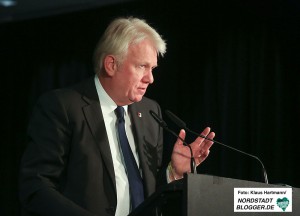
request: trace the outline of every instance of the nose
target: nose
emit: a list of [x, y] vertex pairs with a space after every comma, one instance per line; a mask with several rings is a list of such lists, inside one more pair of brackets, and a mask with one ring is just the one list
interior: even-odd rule
[[147, 71], [144, 76], [144, 82], [146, 82], [150, 84], [152, 84], [154, 81], [153, 72], [152, 74], [152, 69], [151, 69], [147, 70]]

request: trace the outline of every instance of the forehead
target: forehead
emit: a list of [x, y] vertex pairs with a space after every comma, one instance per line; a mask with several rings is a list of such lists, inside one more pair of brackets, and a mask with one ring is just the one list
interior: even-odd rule
[[127, 57], [129, 58], [133, 58], [137, 60], [141, 60], [155, 62], [156, 65], [157, 59], [157, 52], [152, 42], [146, 39], [138, 43], [134, 44], [130, 44], [130, 45], [128, 48]]

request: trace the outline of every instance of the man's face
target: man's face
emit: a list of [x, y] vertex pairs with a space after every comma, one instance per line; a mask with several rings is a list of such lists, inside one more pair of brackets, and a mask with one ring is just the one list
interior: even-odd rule
[[148, 85], [154, 82], [152, 71], [157, 65], [157, 53], [149, 40], [143, 40], [137, 44], [133, 44], [129, 46], [127, 55], [125, 57], [122, 63], [118, 66], [113, 78], [114, 92], [114, 101], [119, 105], [127, 105], [136, 102], [140, 101], [144, 95], [147, 89]]

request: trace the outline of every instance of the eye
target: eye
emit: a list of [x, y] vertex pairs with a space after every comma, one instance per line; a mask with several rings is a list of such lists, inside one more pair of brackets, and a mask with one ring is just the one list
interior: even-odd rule
[[156, 67], [157, 69], [157, 66], [153, 66], [151, 67], [150, 65], [146, 64], [139, 64], [141, 65], [137, 65], [137, 68], [141, 69], [139, 70], [147, 71], [145, 70], [149, 71], [147, 70], [153, 71]]

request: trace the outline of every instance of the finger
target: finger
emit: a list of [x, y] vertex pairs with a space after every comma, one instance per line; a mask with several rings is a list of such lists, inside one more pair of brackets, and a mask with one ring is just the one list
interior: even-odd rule
[[209, 150], [202, 155], [197, 158], [196, 159], [196, 166], [199, 166], [208, 156], [210, 152]]
[[[211, 128], [210, 130], [210, 127], [207, 127], [202, 131], [201, 136], [202, 136], [206, 137], [210, 132]], [[198, 136], [195, 141], [196, 142], [200, 145], [205, 139], [205, 138]]]
[[181, 129], [178, 136], [181, 138], [177, 138], [177, 140], [175, 144], [182, 145], [183, 145], [183, 141], [181, 140], [184, 140], [186, 135], [186, 133], [184, 129]]
[[208, 150], [202, 152], [201, 157], [202, 159], [206, 159], [207, 155], [208, 156], [210, 152], [209, 148]]
[[202, 155], [208, 155], [208, 152], [212, 145], [213, 145], [213, 141], [210, 141], [215, 137], [215, 133], [214, 132], [210, 132], [206, 137], [207, 139], [204, 140], [199, 146], [199, 153], [200, 157]]
[[204, 145], [208, 145], [206, 144], [211, 145], [212, 145], [214, 141], [213, 140], [215, 136], [215, 133], [213, 132], [211, 132], [206, 136], [205, 143]]
[[200, 158], [200, 162], [202, 162], [207, 158], [210, 153], [210, 150], [207, 150]]
[[[205, 138], [198, 136], [192, 144], [191, 143], [194, 153], [194, 155], [201, 155], [201, 151], [203, 147], [205, 144]], [[202, 131], [201, 136], [207, 137], [205, 136], [209, 135], [210, 131], [210, 127], [207, 127]]]
[[204, 147], [207, 145], [210, 145], [210, 147], [213, 143], [213, 138], [215, 137], [215, 133], [214, 132], [210, 132], [206, 137], [206, 139], [202, 142], [201, 146]]
[[211, 132], [205, 137], [212, 140], [215, 136], [215, 133], [213, 132]]
[[[201, 143], [200, 148], [201, 149], [200, 152], [204, 152], [210, 149], [210, 148], [213, 144], [213, 141], [211, 141], [215, 136], [215, 134], [216, 133], [212, 132], [207, 136], [208, 139], [205, 140], [205, 141]], [[207, 140], [209, 139], [212, 139], [211, 140]]]
[[211, 128], [210, 127], [206, 127], [202, 132], [201, 135], [205, 136], [206, 137], [210, 132]]

